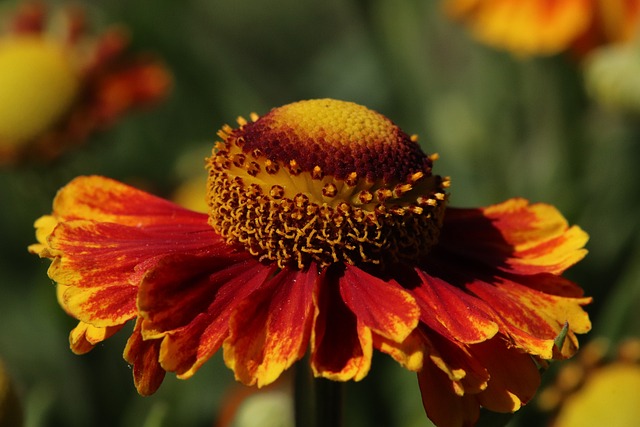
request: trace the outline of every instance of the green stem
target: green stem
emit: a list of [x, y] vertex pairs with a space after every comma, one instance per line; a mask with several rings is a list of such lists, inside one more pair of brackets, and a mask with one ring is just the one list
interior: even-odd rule
[[294, 386], [294, 397], [295, 427], [343, 427], [343, 383], [313, 377], [309, 369], [309, 364], [307, 359], [303, 359], [297, 363], [295, 367]]
[[295, 427], [302, 427], [306, 426], [315, 427], [315, 421], [313, 416], [314, 408], [313, 391], [312, 386], [313, 382], [313, 378], [309, 369], [308, 358], [305, 357], [294, 365], [294, 415]]
[[317, 427], [339, 427], [343, 426], [343, 391], [344, 383], [319, 378], [315, 380], [315, 394]]

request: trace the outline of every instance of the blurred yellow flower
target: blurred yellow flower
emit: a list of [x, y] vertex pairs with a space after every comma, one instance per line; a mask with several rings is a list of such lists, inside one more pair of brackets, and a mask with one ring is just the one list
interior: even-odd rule
[[640, 419], [640, 405], [638, 405], [640, 396], [640, 366], [634, 365], [615, 364], [601, 368], [593, 373], [583, 388], [567, 400], [559, 415], [555, 427], [570, 427], [603, 426], [607, 425], [619, 427], [635, 427]]
[[172, 200], [179, 205], [191, 210], [205, 213], [208, 211], [208, 207], [206, 199], [206, 185], [205, 187], [206, 176], [204, 177], [196, 176], [182, 183], [173, 194]]
[[482, 42], [497, 48], [504, 49], [521, 56], [538, 55], [550, 55], [571, 49], [582, 55], [597, 45], [630, 40], [637, 30], [640, 19], [640, 0], [445, 0], [444, 6], [450, 16], [465, 23], [469, 27], [476, 38]]
[[36, 158], [46, 160], [55, 158], [71, 146], [81, 143], [94, 131], [103, 129], [132, 108], [155, 102], [166, 95], [171, 81], [168, 71], [157, 61], [147, 57], [127, 55], [128, 38], [121, 29], [111, 28], [98, 36], [89, 36], [86, 31], [84, 14], [81, 9], [69, 7], [59, 9], [48, 18], [43, 2], [25, 2], [8, 19], [8, 29], [0, 35], [0, 166]]
[[599, 426], [636, 427], [640, 418], [640, 339], [631, 339], [622, 343], [618, 349], [618, 357], [613, 361], [605, 361], [606, 343], [600, 340], [593, 341], [584, 347], [577, 361], [568, 362], [560, 370], [553, 385], [542, 391], [538, 401], [543, 410], [555, 410], [555, 416], [551, 425], [555, 427], [580, 427]]
[[60, 46], [38, 37], [23, 36], [3, 40], [0, 44], [0, 86], [3, 96], [0, 105], [0, 134], [6, 139], [16, 141], [31, 140], [54, 124], [69, 107], [78, 93], [79, 85], [78, 76], [68, 55]]

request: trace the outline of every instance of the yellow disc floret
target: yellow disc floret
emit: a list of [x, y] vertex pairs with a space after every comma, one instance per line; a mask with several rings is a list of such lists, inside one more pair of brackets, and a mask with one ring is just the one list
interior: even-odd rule
[[280, 267], [291, 266], [303, 268], [313, 261], [323, 266], [336, 262], [380, 264], [418, 258], [426, 254], [437, 240], [446, 202], [445, 190], [449, 184], [449, 179], [431, 175], [432, 158], [422, 152], [415, 138], [410, 137], [384, 116], [357, 104], [329, 99], [296, 102], [273, 110], [261, 118], [253, 115], [251, 123], [239, 118], [239, 129], [225, 127], [219, 134], [223, 140], [217, 144], [209, 161], [208, 200], [211, 225], [232, 244], [241, 244], [251, 253], [263, 260], [277, 262]]
[[60, 45], [35, 36], [18, 36], [0, 41], [0, 143], [9, 141], [17, 142], [28, 141], [45, 131], [66, 113], [78, 91], [78, 80], [70, 60]]

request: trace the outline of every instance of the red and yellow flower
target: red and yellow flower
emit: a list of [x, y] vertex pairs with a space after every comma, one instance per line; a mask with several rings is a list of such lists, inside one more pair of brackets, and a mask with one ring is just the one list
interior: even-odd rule
[[83, 142], [94, 131], [106, 128], [130, 109], [154, 103], [165, 96], [170, 85], [170, 76], [166, 68], [154, 58], [127, 54], [128, 38], [123, 28], [110, 28], [98, 37], [87, 34], [83, 10], [75, 8], [60, 9], [48, 20], [44, 4], [39, 2], [25, 2], [9, 20], [7, 29], [0, 37], [0, 164], [10, 164], [33, 158], [44, 160], [56, 158], [70, 146]]
[[625, 42], [632, 39], [637, 32], [640, 24], [640, 0], [445, 0], [445, 8], [449, 15], [469, 26], [475, 37], [484, 43], [498, 48], [505, 49], [518, 55], [549, 55], [572, 49], [580, 53], [584, 53], [601, 44]]
[[[110, 179], [96, 176], [79, 177], [62, 189], [54, 200], [53, 213], [36, 220], [38, 242], [29, 250], [52, 260], [48, 275], [57, 283], [59, 303], [79, 323], [70, 336], [72, 351], [83, 354], [131, 321], [136, 322], [123, 356], [133, 365], [134, 383], [142, 395], [154, 393], [167, 371], [188, 379], [220, 348], [226, 363], [241, 383], [260, 387], [271, 383], [307, 352], [314, 375], [337, 381], [360, 380], [368, 374], [374, 349], [390, 355], [404, 367], [417, 373], [427, 415], [439, 426], [472, 425], [482, 408], [512, 413], [533, 396], [539, 384], [539, 364], [571, 356], [579, 346], [575, 335], [590, 330], [590, 322], [582, 307], [590, 302], [576, 285], [561, 274], [585, 255], [586, 233], [567, 222], [554, 207], [517, 198], [484, 208], [464, 209], [447, 207], [449, 179], [431, 173], [435, 155], [425, 155], [417, 142], [382, 115], [352, 103], [325, 99], [292, 103], [249, 121], [239, 118], [239, 128], [224, 127], [207, 163], [209, 173], [207, 189], [208, 214], [197, 213]], [[567, 337], [559, 349], [553, 340], [564, 331]]]

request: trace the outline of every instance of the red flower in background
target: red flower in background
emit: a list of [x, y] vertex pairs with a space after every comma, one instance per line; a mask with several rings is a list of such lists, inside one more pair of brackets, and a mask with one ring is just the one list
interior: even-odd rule
[[26, 2], [8, 19], [6, 31], [0, 35], [0, 164], [10, 164], [34, 158], [45, 160], [56, 158], [68, 148], [84, 142], [91, 133], [108, 127], [132, 109], [152, 104], [164, 98], [170, 88], [171, 78], [169, 72], [158, 60], [147, 55], [133, 55], [127, 52], [129, 40], [123, 28], [111, 27], [97, 37], [88, 33], [83, 11], [76, 7], [60, 8], [49, 19], [43, 2]]
[[[515, 198], [486, 208], [464, 209], [447, 207], [449, 179], [432, 174], [433, 157], [423, 153], [416, 141], [383, 116], [353, 103], [325, 99], [289, 103], [249, 122], [239, 118], [239, 128], [224, 127], [207, 165], [209, 172], [207, 191], [209, 214], [196, 213], [113, 180], [97, 176], [77, 178], [61, 190], [54, 201], [53, 213], [36, 221], [38, 243], [29, 250], [53, 261], [48, 274], [57, 284], [59, 303], [80, 324], [71, 332], [71, 348], [82, 354], [135, 318], [135, 327], [125, 349], [125, 359], [133, 365], [134, 381], [141, 395], [154, 393], [167, 370], [188, 379], [221, 347], [225, 362], [243, 384], [260, 386], [270, 384], [308, 351], [313, 374], [336, 381], [360, 380], [368, 374], [374, 349], [390, 355], [404, 367], [417, 373], [427, 415], [439, 426], [473, 425], [481, 408], [512, 413], [533, 396], [540, 382], [538, 366], [549, 360], [568, 358], [579, 348], [575, 334], [588, 332], [591, 323], [581, 306], [589, 303], [578, 286], [560, 275], [585, 255], [586, 233], [568, 223], [554, 207]], [[564, 331], [567, 337], [560, 349], [553, 340]]]

